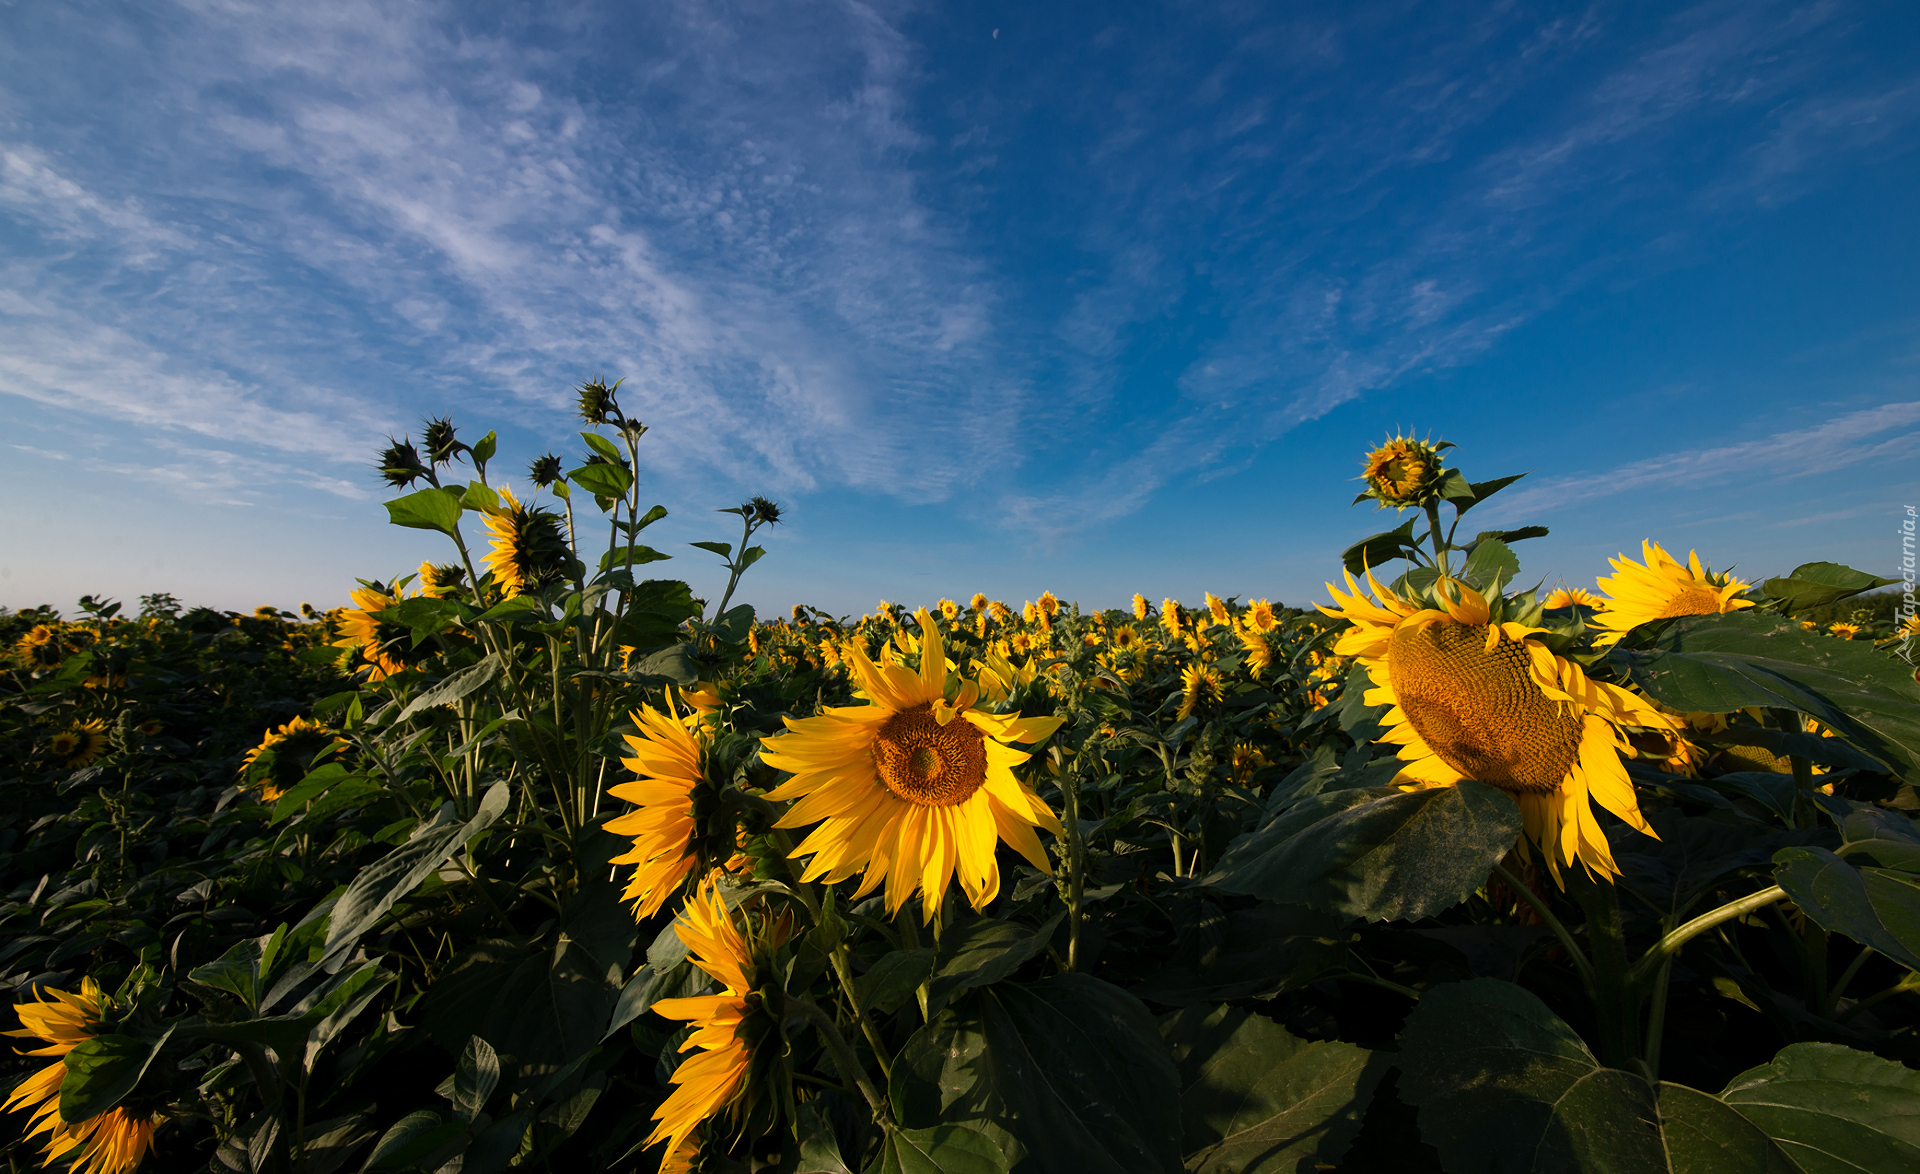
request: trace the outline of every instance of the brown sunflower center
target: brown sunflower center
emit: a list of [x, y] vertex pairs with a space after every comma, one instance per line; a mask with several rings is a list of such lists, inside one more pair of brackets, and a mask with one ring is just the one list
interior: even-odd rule
[[1491, 651], [1486, 650], [1486, 627], [1444, 621], [1398, 628], [1390, 640], [1389, 681], [1404, 713], [1426, 743], [1445, 763], [1464, 776], [1513, 793], [1549, 794], [1557, 790], [1577, 760], [1583, 721], [1568, 705], [1548, 699], [1531, 677], [1526, 646], [1503, 635]]
[[1701, 587], [1687, 587], [1668, 601], [1655, 618], [1669, 618], [1686, 616], [1715, 614], [1721, 612], [1722, 606], [1719, 594], [1713, 590]]
[[985, 782], [986, 763], [983, 733], [959, 716], [943, 727], [937, 722], [928, 703], [922, 703], [895, 714], [882, 725], [871, 748], [879, 779], [900, 799], [925, 806], [948, 806], [965, 801]]

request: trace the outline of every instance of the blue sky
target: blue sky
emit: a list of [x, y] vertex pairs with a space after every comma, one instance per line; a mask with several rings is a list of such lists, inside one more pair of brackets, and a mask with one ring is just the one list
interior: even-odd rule
[[1585, 582], [1646, 536], [1759, 576], [1824, 557], [1886, 571], [1903, 509], [1920, 491], [1920, 10], [1910, 3], [1500, 4], [709, 4], [41, 3], [0, 1], [0, 605], [164, 591], [216, 606], [342, 602], [354, 577], [390, 577], [442, 552], [431, 535], [387, 527], [370, 454], [428, 413], [451, 412], [470, 438], [495, 427], [509, 467], [572, 438], [569, 386], [596, 372], [625, 376], [628, 407], [651, 425], [642, 477], [672, 515], [648, 534], [679, 557], [655, 567], [718, 594], [717, 560], [683, 543], [733, 536], [713, 509], [761, 492], [790, 510], [743, 591], [764, 612], [801, 600], [841, 612], [981, 591], [1016, 602], [1048, 590], [1095, 605], [1212, 592], [1307, 603], [1349, 542], [1394, 520], [1348, 504], [1362, 451], [1396, 428], [1451, 439], [1473, 478], [1533, 471], [1486, 511], [1488, 526], [1541, 522], [1554, 534], [1519, 548], [1529, 576]]

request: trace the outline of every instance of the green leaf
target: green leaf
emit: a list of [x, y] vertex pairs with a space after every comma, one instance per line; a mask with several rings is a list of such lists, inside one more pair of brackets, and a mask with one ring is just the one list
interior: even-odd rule
[[189, 980], [200, 985], [232, 994], [251, 1010], [258, 1009], [260, 994], [259, 985], [263, 945], [256, 939], [244, 939], [229, 947], [220, 958], [195, 968], [187, 976]]
[[1864, 854], [1883, 866], [1908, 872], [1920, 873], [1920, 833], [1912, 820], [1904, 816], [1876, 808], [1861, 807], [1847, 815], [1842, 824], [1842, 834], [1848, 845], [1847, 855]]
[[1522, 473], [1480, 482], [1472, 482], [1469, 487], [1471, 493], [1468, 498], [1452, 498], [1458, 514], [1462, 514], [1528, 474]]
[[1008, 1150], [1007, 1158], [1035, 1174], [1173, 1174], [1181, 1169], [1178, 1083], [1169, 1052], [1146, 1008], [1124, 991], [1085, 975], [1067, 972], [1029, 986], [999, 985], [981, 990], [938, 1015], [911, 1038], [894, 1063], [889, 1095], [901, 1124], [923, 1129], [942, 1124], [970, 1124]]
[[1736, 1076], [1721, 1094], [1723, 1100], [1778, 1143], [1807, 1174], [1892, 1174], [1920, 1169], [1920, 1074], [1899, 1064], [1837, 1044], [1802, 1041], [1783, 1048], [1771, 1062]]
[[567, 477], [574, 486], [585, 489], [600, 498], [614, 499], [623, 497], [633, 483], [633, 476], [622, 464], [591, 463], [574, 470]]
[[397, 1169], [425, 1164], [423, 1160], [467, 1132], [465, 1124], [457, 1121], [444, 1122], [438, 1113], [428, 1110], [418, 1110], [406, 1115], [383, 1134], [362, 1170]]
[[470, 1037], [463, 1051], [453, 1079], [450, 1099], [457, 1117], [464, 1122], [471, 1122], [480, 1114], [499, 1082], [501, 1073], [498, 1058], [492, 1046], [477, 1034]]
[[1413, 528], [1418, 518], [1410, 518], [1395, 530], [1371, 536], [1349, 547], [1343, 554], [1343, 564], [1348, 572], [1358, 576], [1370, 568], [1377, 567], [1420, 549], [1413, 537]]
[[916, 989], [931, 976], [935, 962], [935, 951], [928, 948], [897, 950], [882, 955], [858, 981], [857, 987], [862, 1009], [891, 1013], [913, 999]]
[[730, 543], [722, 542], [715, 542], [701, 541], [688, 544], [715, 553], [724, 559], [730, 559], [732, 548]]
[[1228, 891], [1380, 921], [1427, 917], [1457, 905], [1484, 882], [1494, 864], [1513, 847], [1522, 829], [1519, 808], [1505, 793], [1474, 781], [1407, 792], [1392, 786], [1342, 789], [1307, 797], [1257, 830], [1235, 839], [1206, 883]]
[[1920, 878], [1883, 869], [1857, 869], [1824, 848], [1786, 848], [1775, 854], [1775, 880], [1800, 909], [1824, 929], [1842, 934], [1911, 969], [1920, 970]]
[[411, 699], [395, 720], [403, 720], [430, 708], [453, 705], [488, 684], [500, 674], [501, 663], [497, 656], [490, 654], [477, 663], [450, 676]]
[[1776, 616], [1740, 612], [1674, 620], [1648, 650], [1617, 650], [1615, 656], [1637, 683], [1660, 702], [1680, 711], [1724, 713], [1747, 707], [1789, 708], [1813, 717], [1879, 760], [1907, 771], [1920, 769], [1920, 689], [1901, 665], [1865, 643], [1813, 636], [1792, 621]]
[[1264, 999], [1349, 969], [1346, 919], [1326, 911], [1263, 902], [1253, 908], [1226, 913], [1224, 938], [1216, 947], [1195, 957], [1181, 955], [1129, 990], [1135, 997], [1173, 1007], [1243, 998]]
[[621, 524], [630, 535], [634, 535], [651, 524], [668, 516], [668, 511], [664, 506], [656, 504], [637, 520]]
[[463, 505], [465, 509], [477, 512], [484, 512], [500, 509], [501, 499], [491, 488], [478, 480], [468, 484], [463, 495]]
[[411, 891], [433, 873], [465, 843], [493, 823], [506, 808], [509, 796], [507, 784], [497, 783], [487, 789], [473, 818], [463, 822], [454, 817], [451, 803], [444, 805], [433, 821], [416, 830], [408, 842], [361, 871], [335, 903], [323, 952], [336, 968], [352, 945], [390, 909], [394, 902]]
[[1478, 500], [1475, 488], [1459, 469], [1449, 468], [1445, 472], [1437, 489], [1439, 499], [1458, 503], [1464, 500], [1469, 508]]
[[1171, 1046], [1181, 1085], [1181, 1110], [1189, 1174], [1291, 1174], [1296, 1170], [1327, 1169], [1338, 1163], [1359, 1130], [1374, 1089], [1389, 1065], [1384, 1058], [1346, 1042], [1301, 1040], [1276, 1023], [1242, 1008], [1201, 1006], [1163, 1018], [1162, 1031]]
[[1007, 1157], [995, 1142], [979, 1131], [962, 1126], [948, 1124], [925, 1129], [892, 1128], [883, 1137], [878, 1174], [1004, 1174], [1009, 1168]]
[[718, 617], [713, 626], [714, 635], [726, 643], [737, 644], [745, 641], [754, 622], [755, 617], [753, 607], [743, 604], [731, 608], [722, 616]]
[[618, 447], [608, 438], [600, 434], [592, 432], [581, 432], [580, 436], [590, 449], [611, 461], [618, 463], [623, 460], [623, 456]]
[[1479, 532], [1474, 539], [1475, 543], [1490, 540], [1496, 540], [1507, 543], [1547, 536], [1550, 532], [1546, 526], [1532, 525], [1509, 530], [1496, 530]]
[[455, 533], [463, 509], [461, 496], [458, 492], [445, 489], [428, 488], [385, 503], [392, 524], [405, 527], [435, 530], [450, 535]]
[[1789, 612], [1796, 612], [1833, 603], [1875, 588], [1892, 584], [1899, 580], [1875, 576], [1837, 563], [1819, 562], [1799, 566], [1789, 576], [1765, 580], [1761, 588], [1767, 595], [1784, 603]]
[[1519, 574], [1520, 564], [1517, 557], [1504, 542], [1497, 538], [1484, 538], [1474, 543], [1460, 576], [1477, 589], [1491, 592], [1497, 583], [1510, 583]]
[[490, 608], [476, 618], [476, 622], [503, 622], [524, 617], [539, 610], [540, 605], [537, 599], [525, 594], [508, 598]]
[[835, 1133], [815, 1102], [807, 1102], [798, 1106], [796, 1113], [796, 1127], [799, 1160], [792, 1174], [852, 1174], [842, 1157]]
[[742, 551], [740, 566], [742, 570], [752, 566], [766, 554], [765, 547], [753, 546]]
[[1417, 1108], [1421, 1139], [1437, 1147], [1448, 1174], [1538, 1174], [1666, 1171], [1705, 1174], [1796, 1174], [1794, 1162], [1756, 1127], [1716, 1097], [1666, 1082], [1656, 1088], [1636, 1074], [1600, 1066], [1577, 1035], [1528, 990], [1499, 980], [1482, 978], [1430, 988], [1410, 1017], [1401, 1040], [1399, 1093]]
[[670, 559], [672, 556], [640, 544], [630, 544], [605, 552], [601, 557], [599, 569], [603, 572], [611, 567], [640, 565]]
[[625, 595], [626, 615], [619, 629], [618, 642], [642, 650], [657, 649], [681, 640], [680, 624], [698, 615], [699, 609], [687, 584], [677, 580], [643, 580]]
[[981, 918], [950, 927], [941, 938], [928, 986], [927, 1014], [935, 1014], [961, 992], [1005, 980], [1046, 945], [1065, 916], [1062, 911], [1036, 930], [1017, 922]]
[[493, 458], [497, 450], [497, 433], [491, 430], [470, 448], [470, 454], [477, 467], [482, 467]]
[[63, 1061], [66, 1070], [59, 1088], [58, 1112], [60, 1119], [70, 1124], [82, 1121], [111, 1109], [132, 1092], [171, 1034], [171, 1027], [157, 1039], [149, 1040], [118, 1034], [101, 1035], [83, 1041], [66, 1054]]

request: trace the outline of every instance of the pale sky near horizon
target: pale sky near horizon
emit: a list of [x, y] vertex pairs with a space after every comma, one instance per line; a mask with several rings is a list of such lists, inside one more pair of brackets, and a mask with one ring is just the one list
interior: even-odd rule
[[1155, 3], [292, 3], [234, 0], [43, 4], [0, 0], [0, 607], [162, 591], [218, 607], [342, 603], [355, 577], [389, 578], [446, 553], [431, 534], [388, 527], [372, 454], [428, 414], [451, 413], [468, 440], [498, 428], [502, 471], [576, 440], [569, 387], [605, 371], [649, 426], [641, 477], [672, 514], [647, 535], [676, 558], [649, 568], [716, 596], [719, 560], [685, 543], [737, 536], [717, 508], [763, 493], [788, 507], [741, 596], [767, 612], [805, 601], [840, 613], [982, 591], [1017, 604], [1045, 590], [1095, 606], [1212, 592], [1311, 603], [1347, 544], [1396, 520], [1350, 502], [1362, 451], [1396, 429], [1450, 439], [1470, 477], [1532, 474], [1485, 510], [1485, 526], [1545, 523], [1553, 535], [1518, 547], [1528, 577], [1586, 583], [1646, 537], [1756, 578], [1824, 558], [1892, 574], [1904, 512], [1920, 495], [1920, 5], [1890, 2], [1525, 5]]

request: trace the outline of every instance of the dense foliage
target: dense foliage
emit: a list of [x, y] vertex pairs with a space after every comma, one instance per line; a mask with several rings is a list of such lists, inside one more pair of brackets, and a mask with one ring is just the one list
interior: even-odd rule
[[698, 543], [730, 571], [717, 605], [638, 569], [668, 557], [638, 541], [665, 512], [639, 496], [641, 425], [601, 382], [581, 389], [584, 460], [538, 459], [525, 503], [490, 471], [492, 434], [469, 447], [444, 420], [381, 454], [392, 522], [445, 535], [449, 561], [356, 590], [351, 610], [221, 614], [149, 596], [136, 619], [89, 598], [71, 622], [46, 609], [2, 615], [0, 965], [28, 1056], [9, 1058], [11, 1167], [244, 1171], [607, 1169], [936, 1172], [1063, 1171], [1911, 1170], [1920, 1167], [1920, 693], [1908, 655], [1917, 624], [1873, 576], [1825, 562], [1752, 585], [1649, 546], [1594, 590], [1521, 590], [1515, 546], [1543, 528], [1460, 534], [1465, 514], [1516, 478], [1469, 482], [1432, 443], [1396, 437], [1368, 456], [1363, 496], [1409, 520], [1353, 545], [1330, 603], [1308, 612], [1234, 598], [1086, 611], [1046, 594], [1018, 609], [983, 597], [841, 619], [803, 607], [772, 621], [730, 601], [780, 508], [759, 497], [732, 509], [738, 540]]

